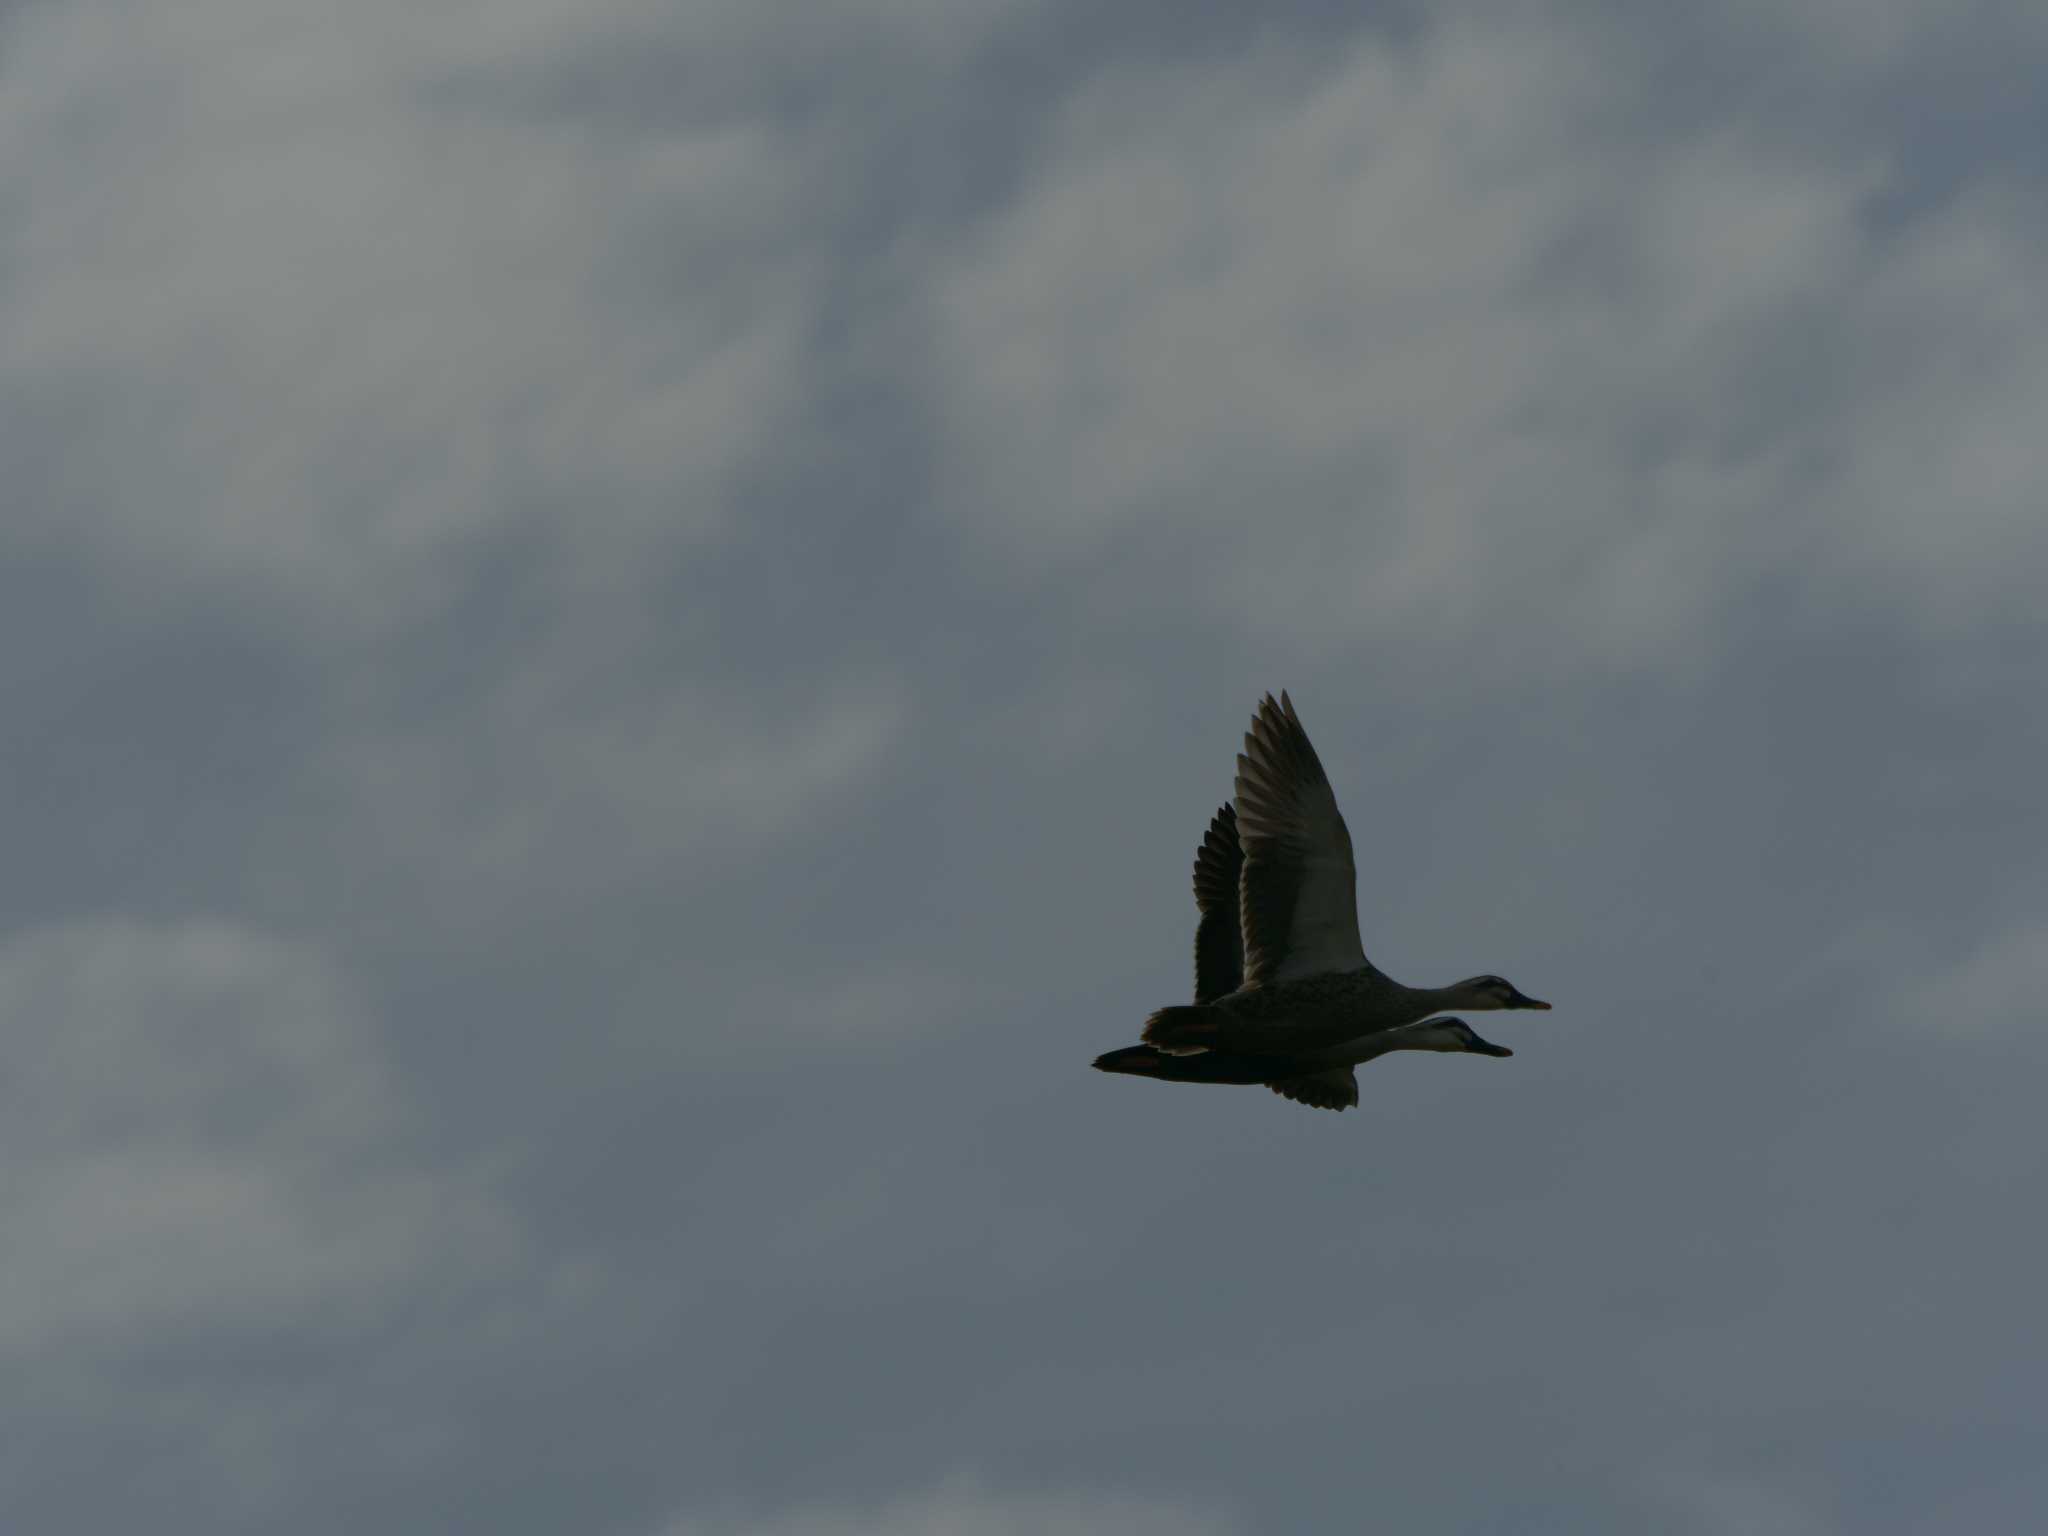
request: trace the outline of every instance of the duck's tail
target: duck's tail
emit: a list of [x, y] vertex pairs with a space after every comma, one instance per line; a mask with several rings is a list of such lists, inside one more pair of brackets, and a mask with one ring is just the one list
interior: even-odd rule
[[1299, 1075], [1299, 1064], [1211, 1051], [1175, 1056], [1143, 1044], [1114, 1050], [1095, 1059], [1093, 1065], [1098, 1070], [1173, 1082], [1217, 1084], [1252, 1084], [1268, 1082], [1278, 1077]]
[[1159, 1009], [1147, 1018], [1140, 1037], [1145, 1043], [1168, 1055], [1185, 1055], [1214, 1048], [1219, 1038], [1219, 1017], [1216, 1010], [1202, 1005], [1175, 1005]]
[[1165, 1075], [1168, 1059], [1150, 1045], [1135, 1045], [1108, 1052], [1096, 1058], [1092, 1064], [1097, 1070], [1156, 1078]]

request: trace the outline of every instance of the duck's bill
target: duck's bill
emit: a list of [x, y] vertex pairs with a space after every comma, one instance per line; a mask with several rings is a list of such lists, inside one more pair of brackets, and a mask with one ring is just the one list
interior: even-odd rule
[[1508, 1006], [1512, 1008], [1549, 1011], [1553, 1006], [1549, 1002], [1538, 1000], [1521, 993], [1517, 990], [1513, 1000]]
[[1514, 1053], [1510, 1048], [1479, 1039], [1475, 1036], [1469, 1049], [1474, 1053], [1495, 1057], [1511, 1057]]

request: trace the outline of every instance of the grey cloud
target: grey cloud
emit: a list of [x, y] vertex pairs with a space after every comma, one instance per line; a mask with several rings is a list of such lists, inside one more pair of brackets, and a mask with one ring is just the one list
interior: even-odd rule
[[1713, 609], [1763, 582], [1799, 581], [1809, 602], [1898, 604], [1938, 627], [1960, 608], [2029, 603], [2027, 571], [2044, 557], [2029, 499], [2042, 468], [2019, 421], [2048, 396], [2048, 333], [2029, 277], [2039, 235], [1991, 191], [1885, 233], [1863, 214], [1883, 184], [1876, 164], [1739, 130], [1677, 143], [1628, 137], [1632, 80], [1573, 30], [1451, 29], [1417, 58], [1368, 45], [1320, 73], [1208, 63], [1102, 87], [1070, 109], [1044, 175], [956, 273], [944, 304], [955, 452], [946, 507], [973, 510], [996, 549], [1132, 594], [1140, 566], [1166, 564], [1215, 616], [1261, 644], [1286, 639], [1293, 616], [1349, 615], [1361, 642], [1395, 634], [1477, 665], [1469, 634], [1509, 618], [1534, 633], [1515, 659], [1577, 670], [1627, 656], [1670, 667], [1709, 643]]
[[863, 1536], [867, 1533], [900, 1533], [904, 1536], [1068, 1536], [1108, 1536], [1112, 1533], [1189, 1533], [1218, 1536], [1241, 1528], [1220, 1512], [1172, 1502], [1106, 1494], [996, 1494], [983, 1489], [972, 1479], [954, 1478], [931, 1489], [870, 1509], [805, 1508], [759, 1516], [682, 1517], [663, 1527], [660, 1536]]
[[[519, 1222], [476, 1171], [424, 1162], [411, 1135], [418, 1110], [392, 1075], [371, 1023], [318, 952], [228, 924], [195, 922], [167, 928], [111, 919], [16, 935], [0, 948], [0, 1021], [4, 1021], [5, 1222], [17, 1247], [0, 1298], [0, 1348], [35, 1415], [9, 1414], [16, 1445], [55, 1431], [119, 1452], [128, 1473], [87, 1494], [58, 1468], [19, 1463], [12, 1479], [17, 1498], [57, 1498], [78, 1509], [159, 1487], [174, 1462], [180, 1479], [237, 1489], [253, 1514], [293, 1500], [282, 1465], [302, 1455], [337, 1405], [279, 1375], [267, 1358], [279, 1353], [337, 1381], [367, 1369], [421, 1327], [464, 1330], [477, 1314], [520, 1302], [540, 1273]], [[400, 1438], [413, 1426], [414, 1404], [391, 1413], [385, 1429]]]
[[[385, 64], [377, 15], [351, 11], [330, 38], [262, 27], [248, 8], [225, 3], [188, 13], [173, 48], [148, 25], [88, 42], [60, 17], [17, 23], [16, 154], [34, 191], [11, 235], [10, 375], [23, 396], [61, 380], [67, 455], [46, 467], [49, 503], [69, 508], [47, 538], [92, 538], [107, 564], [140, 585], [243, 586], [351, 624], [401, 617], [445, 599], [449, 571], [495, 531], [544, 527], [564, 584], [617, 582], [634, 568], [615, 554], [700, 538], [728, 513], [732, 486], [786, 407], [805, 310], [788, 242], [773, 237], [802, 191], [789, 163], [742, 126], [677, 132], [632, 146], [585, 144], [536, 124], [436, 110]], [[657, 332], [631, 324], [631, 292], [654, 296], [646, 268], [619, 258], [656, 242], [692, 288]], [[406, 25], [412, 71], [477, 44], [463, 15]], [[70, 162], [65, 124], [83, 116], [101, 127]], [[218, 59], [189, 40], [196, 35], [239, 40]], [[547, 47], [510, 27], [506, 46]], [[634, 210], [623, 227], [601, 202]]]
[[[2040, 658], [2041, 173], [2021, 19], [1994, 8], [1420, 8], [1031, 5], [356, 6], [318, 28], [220, 0], [163, 19], [128, 6], [14, 9], [0, 84], [0, 465], [0, 693], [9, 714], [0, 968], [11, 1244], [0, 1339], [31, 1390], [8, 1426], [0, 1504], [23, 1529], [814, 1531], [884, 1529], [1919, 1530], [2016, 1527], [2037, 1507], [2038, 1234], [2017, 1219], [2039, 1182]], [[1560, 1007], [1507, 1033], [1515, 1061], [1376, 1063], [1358, 1115], [1313, 1117], [1261, 1094], [1106, 1081], [1085, 1065], [1188, 985], [1186, 865], [1257, 691], [1286, 684], [1300, 702], [1353, 821], [1368, 951], [1418, 982], [1498, 968]]]

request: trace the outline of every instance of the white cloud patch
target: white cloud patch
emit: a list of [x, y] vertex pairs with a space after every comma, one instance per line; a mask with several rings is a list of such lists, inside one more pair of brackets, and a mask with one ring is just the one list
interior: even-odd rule
[[736, 479], [772, 445], [800, 378], [795, 361], [809, 310], [808, 249], [784, 237], [804, 195], [802, 159], [757, 124], [719, 120], [606, 139], [574, 118], [510, 111], [484, 87], [574, 47], [605, 43], [644, 19], [643, 6], [356, 6], [286, 22], [248, 0], [205, 0], [177, 14], [109, 1], [13, 18], [0, 90], [0, 141], [12, 186], [0, 303], [0, 393], [65, 438], [62, 459], [40, 465], [44, 538], [84, 540], [139, 587], [199, 583], [264, 593], [343, 626], [400, 616], [431, 603], [464, 541], [547, 509], [565, 591], [631, 583], [641, 555], [725, 529]]
[[343, 744], [318, 771], [367, 836], [357, 855], [430, 891], [449, 932], [488, 931], [502, 909], [532, 899], [520, 889], [543, 876], [549, 900], [570, 902], [685, 858], [727, 858], [776, 846], [882, 773], [909, 727], [909, 700], [887, 676], [829, 677], [767, 704], [717, 687], [699, 672], [651, 690], [621, 688], [582, 664], [572, 648], [539, 651], [458, 702], [457, 714], [391, 725]]
[[[0, 1353], [22, 1406], [5, 1417], [11, 1454], [0, 1470], [0, 1501], [28, 1510], [55, 1496], [67, 1508], [93, 1508], [95, 1498], [168, 1498], [209, 1528], [273, 1525], [297, 1505], [305, 1478], [345, 1440], [362, 1465], [408, 1466], [462, 1439], [441, 1387], [407, 1390], [428, 1361], [461, 1375], [477, 1335], [561, 1328], [602, 1281], [575, 1255], [536, 1256], [521, 1223], [488, 1180], [421, 1155], [416, 1115], [344, 981], [316, 950], [224, 923], [153, 926], [113, 919], [18, 934], [0, 946], [0, 1209], [10, 1254], [0, 1280]], [[107, 1481], [85, 1488], [87, 1457]]]
[[1394, 628], [1470, 650], [1490, 628], [1513, 625], [1518, 640], [1467, 667], [1690, 666], [1731, 598], [1786, 576], [1824, 598], [1884, 605], [1938, 623], [1965, 606], [2032, 602], [2024, 571], [2048, 556], [2042, 439], [2019, 424], [2048, 414], [2048, 308], [2037, 283], [2039, 236], [2011, 203], [1965, 198], [1903, 231], [1880, 232], [1865, 214], [1886, 167], [1730, 126], [1688, 143], [1639, 132], [1644, 77], [1614, 41], [1585, 31], [1491, 24], [1447, 27], [1410, 51], [1368, 45], [1323, 68], [1289, 55], [1167, 69], [1082, 94], [1063, 116], [1030, 192], [963, 252], [940, 301], [950, 426], [946, 500], [995, 555], [1093, 582], [1103, 607], [1190, 600], [1256, 636], [1327, 651]]
[[1822, 1488], [1801, 1486], [1795, 1469], [1778, 1466], [1763, 1469], [1732, 1464], [1725, 1449], [1699, 1437], [1690, 1437], [1645, 1456], [1640, 1472], [1640, 1484], [1647, 1498], [1664, 1512], [1659, 1526], [1700, 1536], [1829, 1536], [1846, 1528], [1833, 1517]]
[[0, 1205], [13, 1256], [0, 1283], [0, 1350], [15, 1363], [88, 1358], [117, 1376], [132, 1353], [178, 1333], [261, 1337], [278, 1328], [344, 1336], [377, 1323], [379, 1308], [432, 1270], [488, 1265], [517, 1249], [517, 1231], [487, 1193], [407, 1164], [402, 1148], [410, 1117], [361, 1014], [318, 953], [226, 924], [187, 923], [164, 929], [108, 920], [32, 932], [0, 945]]
[[[870, 46], [919, 29], [936, 57], [967, 43], [988, 21], [976, 8], [934, 29], [929, 8], [892, 2], [840, 8], [819, 27], [733, 5], [674, 9], [637, 2], [344, 6], [286, 24], [249, 0], [201, 0], [178, 15], [102, 0], [12, 16], [0, 84], [0, 162], [15, 193], [0, 220], [0, 402], [17, 424], [0, 453], [21, 495], [0, 544], [72, 551], [125, 622], [146, 627], [154, 614], [259, 610], [247, 633], [324, 671], [318, 727], [300, 770], [354, 880], [425, 895], [455, 925], [485, 925], [539, 868], [570, 903], [653, 862], [771, 838], [877, 771], [908, 711], [895, 670], [850, 660], [777, 691], [734, 686], [733, 644], [689, 580], [708, 551], [746, 541], [748, 477], [799, 459], [808, 334], [830, 266], [828, 248], [800, 233], [817, 208], [830, 148], [744, 97], [664, 90], [658, 111], [601, 88], [608, 67], [638, 52], [734, 71], [771, 58], [799, 72], [808, 46]], [[265, 888], [303, 888], [296, 871], [269, 868]], [[480, 585], [488, 639], [464, 626]]]
[[1225, 1536], [1242, 1528], [1228, 1513], [1189, 1502], [1107, 1492], [1074, 1491], [1003, 1493], [985, 1489], [973, 1480], [956, 1478], [929, 1490], [900, 1497], [879, 1506], [816, 1503], [759, 1514], [729, 1513], [679, 1516], [660, 1529], [659, 1536]]
[[2039, 1040], [2048, 1017], [2048, 919], [2019, 920], [1989, 936], [1952, 964], [1940, 968], [1920, 984], [1905, 991], [1891, 1005], [1896, 1020], [1912, 1033], [2015, 1042]]
[[895, 967], [840, 976], [807, 985], [776, 976], [756, 981], [737, 996], [727, 1011], [742, 1027], [725, 1034], [684, 1042], [693, 1055], [704, 1051], [781, 1054], [794, 1047], [864, 1053], [899, 1047], [912, 1041], [958, 1035], [973, 1020], [987, 1018], [1007, 1001], [984, 983], [934, 970]]

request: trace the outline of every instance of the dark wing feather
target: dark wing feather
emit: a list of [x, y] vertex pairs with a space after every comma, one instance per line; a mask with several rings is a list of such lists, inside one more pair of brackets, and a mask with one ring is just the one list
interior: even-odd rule
[[1346, 1066], [1302, 1076], [1275, 1080], [1268, 1085], [1275, 1093], [1293, 1101], [1313, 1107], [1340, 1111], [1358, 1105], [1358, 1088], [1353, 1068]]
[[1325, 773], [1286, 693], [1277, 704], [1269, 694], [1263, 699], [1236, 765], [1235, 798], [1238, 837], [1245, 857], [1240, 879], [1240, 910], [1246, 984], [1257, 985], [1335, 971], [1357, 970], [1367, 964], [1359, 937], [1355, 903], [1355, 870], [1350, 837]]
[[1195, 1003], [1202, 1004], [1237, 990], [1243, 981], [1243, 952], [1239, 920], [1239, 876], [1244, 857], [1237, 836], [1235, 811], [1228, 803], [1218, 810], [1196, 855], [1193, 870], [1194, 895], [1200, 915], [1195, 941]]

